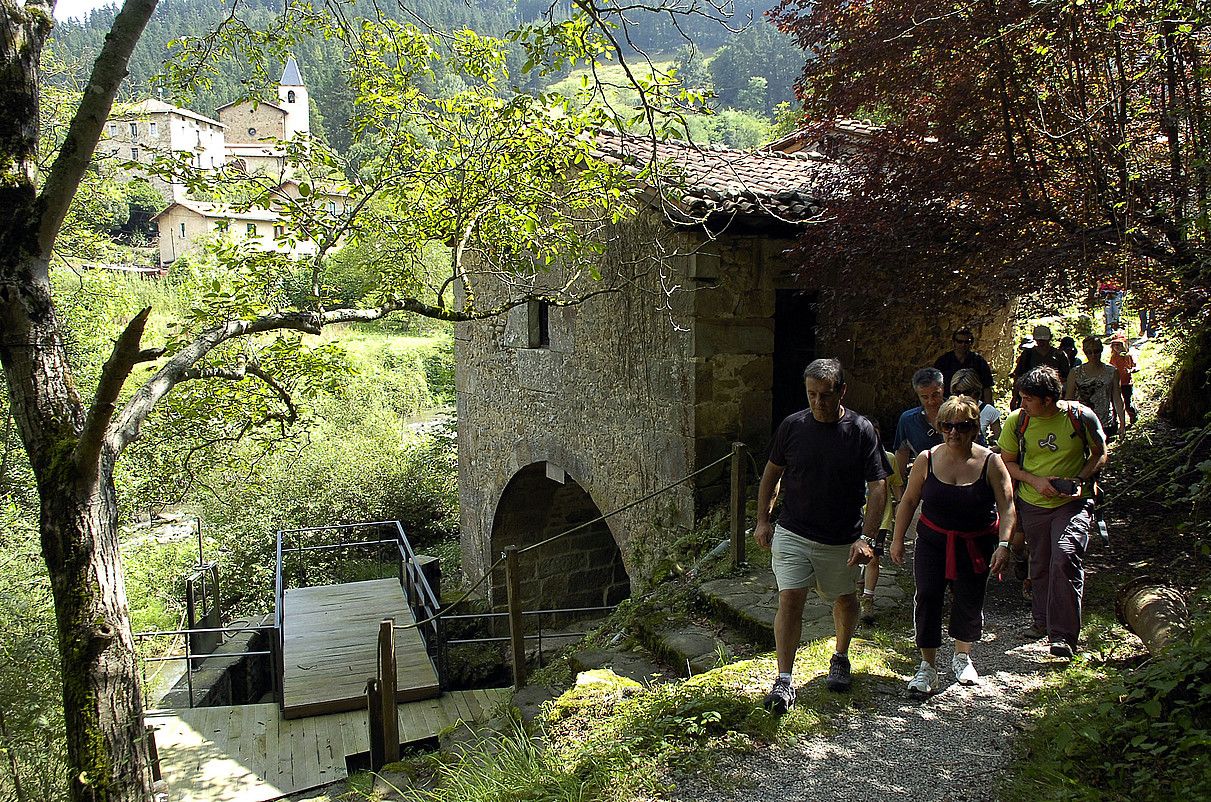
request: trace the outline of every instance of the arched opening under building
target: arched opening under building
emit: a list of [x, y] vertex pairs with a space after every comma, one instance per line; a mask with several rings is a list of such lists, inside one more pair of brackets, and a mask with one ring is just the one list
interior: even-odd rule
[[[554, 609], [611, 606], [630, 596], [630, 584], [619, 547], [606, 521], [601, 521], [519, 556], [520, 586], [523, 609]], [[560, 468], [541, 461], [522, 468], [507, 484], [497, 504], [491, 536], [492, 555], [498, 555], [510, 544], [521, 548], [537, 543], [600, 516], [601, 512], [586, 490]], [[492, 574], [492, 599], [494, 606], [503, 606], [508, 600], [503, 566]]]

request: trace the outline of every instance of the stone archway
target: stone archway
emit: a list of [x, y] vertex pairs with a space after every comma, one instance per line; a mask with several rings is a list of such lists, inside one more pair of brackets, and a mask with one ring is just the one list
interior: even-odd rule
[[[521, 594], [524, 609], [548, 609], [615, 605], [630, 595], [630, 584], [620, 550], [607, 522], [599, 522], [520, 557]], [[528, 465], [517, 472], [502, 491], [493, 520], [491, 539], [492, 554], [497, 555], [507, 546], [514, 545], [523, 548], [600, 516], [601, 512], [586, 490], [560, 468], [544, 461]], [[492, 580], [492, 600], [495, 605], [504, 604], [507, 597], [503, 567], [494, 572]]]

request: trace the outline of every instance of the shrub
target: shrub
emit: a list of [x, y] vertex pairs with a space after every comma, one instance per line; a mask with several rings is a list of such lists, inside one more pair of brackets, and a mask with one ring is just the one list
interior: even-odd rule
[[1142, 802], [1211, 798], [1211, 764], [1205, 758], [1211, 743], [1211, 614], [1205, 612], [1210, 593], [1204, 592], [1194, 605], [1199, 609], [1187, 634], [1163, 653], [1134, 670], [1094, 672], [1077, 680], [1029, 739], [1020, 773], [1006, 793], [1008, 799], [1082, 800], [1125, 799]]

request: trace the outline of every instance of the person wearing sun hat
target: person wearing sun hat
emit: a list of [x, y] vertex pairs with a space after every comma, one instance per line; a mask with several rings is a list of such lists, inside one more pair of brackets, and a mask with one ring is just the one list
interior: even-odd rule
[[1109, 362], [1118, 372], [1120, 390], [1124, 407], [1131, 423], [1134, 424], [1138, 415], [1138, 411], [1132, 400], [1133, 394], [1133, 373], [1138, 369], [1135, 358], [1130, 351], [1130, 346], [1125, 333], [1116, 333], [1110, 338], [1111, 352]]

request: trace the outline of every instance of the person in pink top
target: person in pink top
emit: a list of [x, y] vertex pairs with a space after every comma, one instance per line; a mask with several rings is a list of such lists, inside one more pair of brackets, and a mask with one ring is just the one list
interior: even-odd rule
[[1118, 370], [1119, 383], [1124, 405], [1131, 424], [1136, 422], [1138, 411], [1132, 400], [1133, 394], [1133, 373], [1138, 369], [1135, 359], [1131, 354], [1126, 336], [1122, 334], [1117, 334], [1111, 338], [1111, 356], [1108, 362]]

